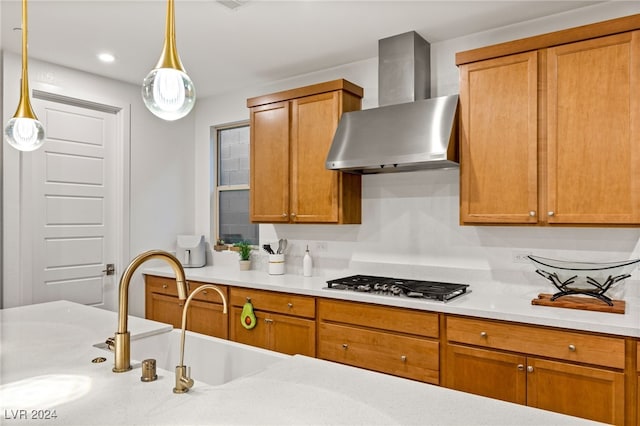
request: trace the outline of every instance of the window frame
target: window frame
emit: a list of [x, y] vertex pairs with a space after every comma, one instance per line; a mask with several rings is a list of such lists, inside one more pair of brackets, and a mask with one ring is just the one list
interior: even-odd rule
[[[233, 122], [210, 127], [211, 137], [211, 145], [212, 145], [210, 162], [211, 166], [210, 184], [212, 189], [210, 203], [213, 214], [210, 215], [211, 221], [211, 228], [212, 232], [211, 239], [212, 245], [215, 245], [220, 234], [220, 210], [219, 201], [221, 192], [244, 190], [250, 191], [250, 181], [246, 184], [226, 185], [219, 185], [219, 175], [220, 153], [219, 135], [221, 131], [245, 127], [249, 128], [250, 133], [250, 120], [240, 120], [242, 121]], [[259, 239], [259, 226], [258, 228], [258, 241]]]

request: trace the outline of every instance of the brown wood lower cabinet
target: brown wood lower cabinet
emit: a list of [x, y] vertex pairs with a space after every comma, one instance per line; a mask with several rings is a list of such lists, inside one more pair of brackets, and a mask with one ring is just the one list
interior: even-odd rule
[[[175, 279], [148, 275], [145, 279], [145, 318], [173, 325], [176, 328], [181, 328], [182, 316], [184, 301], [178, 299], [177, 290]], [[204, 290], [195, 296], [190, 303], [187, 315], [187, 329], [196, 332], [224, 339], [228, 338], [228, 315], [223, 314], [222, 300], [216, 291]], [[207, 283], [189, 282], [190, 291]], [[227, 297], [227, 287], [222, 285], [216, 285]]]
[[[445, 386], [454, 389], [611, 424], [625, 425], [625, 346], [624, 339], [530, 326], [511, 324], [504, 322], [454, 317], [447, 317], [446, 371], [444, 381]], [[598, 363], [598, 354], [603, 352], [602, 363]], [[580, 360], [588, 360], [592, 365], [584, 365]], [[565, 350], [569, 354], [566, 359], [561, 355]], [[545, 355], [559, 359], [541, 358]]]
[[439, 318], [438, 314], [359, 303], [319, 299], [318, 304], [318, 357], [324, 359], [394, 375], [435, 384], [439, 384], [439, 351], [438, 330]]
[[[229, 315], [222, 314], [222, 303], [216, 291], [200, 292], [191, 302], [188, 319], [188, 329], [198, 332], [288, 354], [301, 354], [433, 384], [439, 384], [453, 389], [611, 424], [631, 426], [640, 424], [640, 341], [631, 338], [439, 313], [239, 287], [218, 286], [228, 297]], [[183, 302], [178, 300], [175, 281], [169, 278], [146, 276], [146, 317], [180, 327]], [[242, 307], [250, 299], [258, 322], [252, 330], [246, 330], [241, 323]], [[202, 283], [189, 282], [191, 290]]]
[[253, 329], [245, 329], [241, 323], [242, 307], [232, 307], [232, 322], [230, 340], [291, 355], [298, 354], [310, 356], [315, 356], [315, 321], [307, 319], [294, 317], [256, 310], [255, 312], [257, 323]]
[[[316, 353], [316, 343], [315, 301], [313, 297], [295, 295], [283, 293], [232, 287], [230, 291], [231, 316], [230, 339], [237, 342], [272, 350], [290, 355], [299, 354], [315, 357]], [[256, 326], [251, 329], [245, 329], [241, 322], [242, 307], [248, 300], [252, 303], [256, 320]]]

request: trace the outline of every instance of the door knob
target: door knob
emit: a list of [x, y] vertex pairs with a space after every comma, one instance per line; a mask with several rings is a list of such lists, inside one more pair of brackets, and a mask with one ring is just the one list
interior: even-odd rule
[[110, 275], [114, 275], [115, 273], [115, 264], [111, 263], [107, 264], [106, 265], [106, 269], [101, 271], [104, 273], [108, 276]]

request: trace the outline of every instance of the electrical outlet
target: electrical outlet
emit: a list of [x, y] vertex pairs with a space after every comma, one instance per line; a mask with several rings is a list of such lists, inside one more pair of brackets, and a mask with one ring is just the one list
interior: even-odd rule
[[314, 243], [314, 248], [317, 253], [325, 252], [328, 250], [327, 243], [326, 241], [318, 241]]
[[513, 263], [530, 263], [530, 259], [526, 256], [533, 254], [531, 252], [523, 251], [514, 251], [512, 255], [512, 259]]

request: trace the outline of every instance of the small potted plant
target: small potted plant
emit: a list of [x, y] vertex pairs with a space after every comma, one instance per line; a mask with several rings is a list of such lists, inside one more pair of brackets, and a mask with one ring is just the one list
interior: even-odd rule
[[222, 239], [218, 238], [216, 241], [214, 248], [215, 251], [220, 251], [227, 250], [228, 248], [228, 247]]
[[240, 258], [239, 264], [240, 266], [240, 270], [249, 270], [251, 265], [250, 255], [252, 249], [250, 243], [246, 241], [241, 241], [234, 244], [234, 247], [237, 247]]

